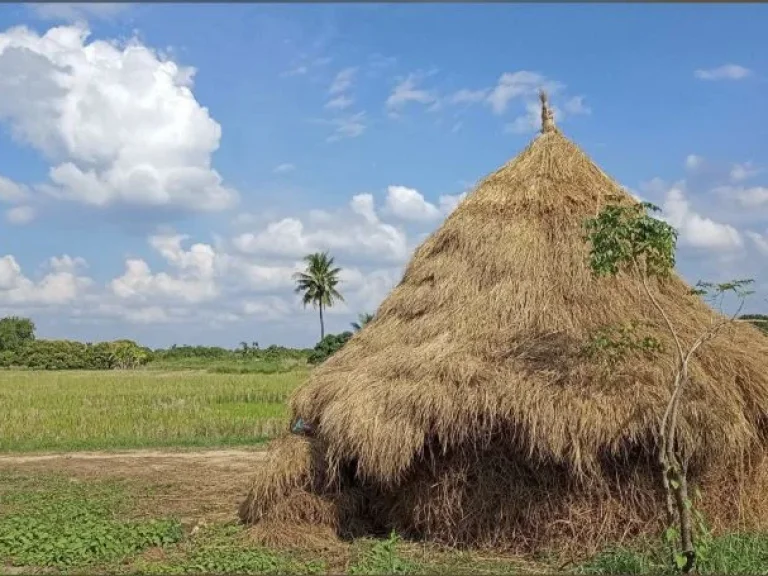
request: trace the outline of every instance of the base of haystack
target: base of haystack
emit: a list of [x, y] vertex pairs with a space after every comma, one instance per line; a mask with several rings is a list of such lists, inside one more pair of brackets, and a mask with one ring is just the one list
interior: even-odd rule
[[[439, 458], [415, 463], [409, 475], [393, 489], [357, 483], [345, 486], [338, 478], [330, 483], [320, 457], [322, 450], [303, 437], [284, 438], [270, 447], [270, 460], [276, 465], [259, 471], [250, 494], [239, 510], [242, 522], [253, 525], [252, 534], [264, 544], [279, 547], [298, 547], [330, 545], [334, 538], [347, 539], [363, 536], [378, 536], [394, 530], [408, 539], [425, 540], [454, 547], [484, 548], [526, 554], [551, 549], [578, 555], [591, 554], [608, 545], [614, 545], [643, 536], [657, 538], [665, 524], [665, 509], [652, 464], [617, 467], [610, 471], [610, 481], [587, 484], [574, 481], [566, 469], [552, 465], [531, 467], [520, 457], [496, 446], [480, 451], [457, 451]], [[708, 475], [698, 482], [705, 496], [700, 506], [716, 532], [768, 528], [768, 460], [762, 455], [740, 471]]]
[[341, 543], [335, 529], [330, 526], [304, 523], [269, 521], [261, 521], [248, 529], [248, 539], [255, 543], [273, 549], [290, 549], [316, 551], [318, 552], [337, 549]]

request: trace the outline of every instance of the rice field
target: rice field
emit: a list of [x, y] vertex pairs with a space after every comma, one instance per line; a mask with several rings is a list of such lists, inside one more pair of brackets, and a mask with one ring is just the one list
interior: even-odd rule
[[153, 447], [247, 445], [260, 443], [278, 434], [287, 424], [286, 400], [293, 389], [307, 377], [306, 369], [272, 374], [224, 374], [199, 371], [163, 371], [64, 372], [0, 371], [0, 452], [90, 450]]

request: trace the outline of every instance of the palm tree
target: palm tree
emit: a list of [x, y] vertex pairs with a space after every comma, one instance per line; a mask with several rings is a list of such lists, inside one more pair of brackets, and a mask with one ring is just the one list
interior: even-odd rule
[[319, 308], [321, 340], [325, 337], [324, 327], [323, 309], [333, 306], [335, 301], [343, 301], [342, 295], [337, 291], [336, 287], [339, 282], [338, 275], [342, 268], [333, 267], [334, 258], [329, 256], [327, 252], [309, 254], [303, 258], [307, 265], [305, 272], [293, 274], [297, 284], [295, 292], [302, 294], [302, 302], [305, 307], [309, 304]]
[[374, 315], [369, 313], [358, 314], [358, 322], [352, 322], [351, 325], [354, 331], [358, 332], [374, 318]]

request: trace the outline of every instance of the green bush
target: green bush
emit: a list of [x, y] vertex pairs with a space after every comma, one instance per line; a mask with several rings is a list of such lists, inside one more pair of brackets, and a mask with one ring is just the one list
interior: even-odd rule
[[12, 316], [0, 319], [0, 352], [14, 351], [23, 345], [35, 339], [35, 325], [30, 319], [17, 317]]
[[0, 352], [0, 367], [19, 367], [40, 370], [104, 370], [122, 368], [135, 368], [145, 364], [152, 358], [151, 351], [131, 341], [123, 340], [93, 344], [66, 340], [31, 340], [12, 351]]
[[352, 332], [346, 331], [339, 334], [330, 334], [325, 336], [314, 348], [307, 361], [312, 364], [318, 364], [323, 362], [343, 347], [352, 336]]
[[218, 359], [225, 359], [232, 355], [232, 351], [222, 347], [193, 346], [185, 345], [179, 346], [175, 344], [166, 349], [158, 349], [154, 351], [154, 356], [155, 360], [173, 360], [195, 358]]

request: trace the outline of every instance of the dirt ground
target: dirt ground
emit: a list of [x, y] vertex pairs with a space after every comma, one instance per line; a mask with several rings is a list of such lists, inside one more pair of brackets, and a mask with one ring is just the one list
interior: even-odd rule
[[180, 451], [136, 450], [116, 452], [80, 452], [4, 455], [0, 456], [0, 470], [34, 474], [56, 473], [65, 475], [73, 481], [118, 480], [133, 484], [139, 497], [134, 502], [135, 515], [156, 515], [158, 510], [176, 513], [185, 525], [234, 519], [239, 503], [247, 493], [252, 471], [263, 462], [265, 453], [257, 449], [222, 449], [214, 450]]

